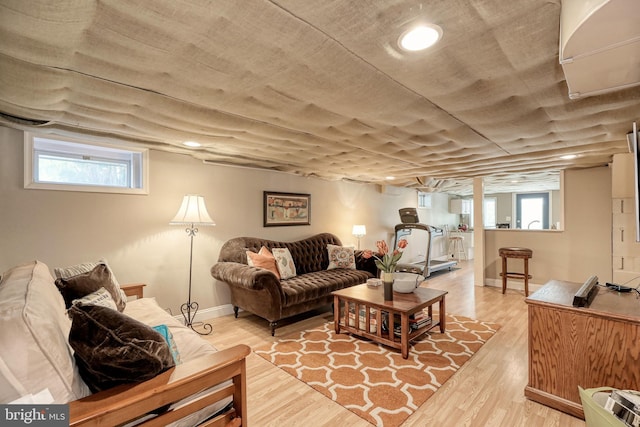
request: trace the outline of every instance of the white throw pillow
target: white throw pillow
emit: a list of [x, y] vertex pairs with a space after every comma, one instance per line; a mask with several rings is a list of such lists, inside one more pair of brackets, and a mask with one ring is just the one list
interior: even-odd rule
[[276, 260], [277, 267], [280, 274], [280, 279], [287, 279], [296, 276], [296, 268], [290, 252], [288, 248], [273, 248], [271, 251]]
[[355, 255], [353, 247], [345, 247], [331, 244], [327, 244], [327, 249], [328, 253], [329, 263], [327, 270], [340, 268], [349, 269], [356, 269]]
[[101, 306], [115, 310], [117, 310], [117, 306], [110, 293], [103, 287], [96, 291], [81, 298], [75, 299], [72, 301], [72, 305], [78, 304], [85, 305], [96, 305]]

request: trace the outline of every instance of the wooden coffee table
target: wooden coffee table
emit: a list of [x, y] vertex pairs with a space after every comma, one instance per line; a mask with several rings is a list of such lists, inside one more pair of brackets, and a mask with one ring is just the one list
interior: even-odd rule
[[[445, 296], [448, 292], [440, 290], [424, 288], [417, 288], [411, 293], [393, 293], [393, 301], [384, 301], [383, 286], [373, 288], [363, 284], [332, 292], [334, 299], [334, 320], [336, 333], [343, 331], [366, 338], [390, 347], [400, 349], [403, 358], [408, 358], [409, 348], [409, 342], [436, 326], [440, 325], [440, 332], [445, 332]], [[432, 319], [431, 323], [410, 331], [410, 316], [420, 312], [426, 308], [428, 309], [428, 317]], [[439, 302], [439, 320], [433, 319], [432, 314], [432, 305]], [[399, 337], [394, 331], [394, 326], [399, 322], [400, 326]], [[381, 326], [386, 317], [388, 327], [385, 332]], [[350, 311], [354, 316], [349, 316]]]

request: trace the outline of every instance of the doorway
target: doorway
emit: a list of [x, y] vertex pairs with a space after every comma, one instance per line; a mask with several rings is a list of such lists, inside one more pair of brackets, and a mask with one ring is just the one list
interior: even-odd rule
[[528, 193], [516, 194], [516, 229], [549, 229], [549, 193]]

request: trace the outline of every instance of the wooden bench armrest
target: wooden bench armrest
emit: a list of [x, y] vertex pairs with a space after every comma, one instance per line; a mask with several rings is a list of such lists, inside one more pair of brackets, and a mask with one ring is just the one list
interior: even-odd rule
[[177, 366], [145, 382], [121, 385], [69, 403], [70, 426], [120, 425], [129, 422], [167, 405], [229, 380], [233, 382], [207, 398], [196, 399], [183, 407], [168, 411], [142, 425], [164, 425], [228, 396], [233, 396], [233, 407], [231, 411], [221, 415], [218, 423], [210, 424], [224, 426], [236, 417], [241, 417], [241, 426], [246, 426], [246, 358], [250, 353], [250, 348], [243, 344], [200, 357]]
[[120, 286], [120, 288], [124, 291], [125, 295], [130, 296], [134, 296], [138, 298], [138, 299], [143, 298], [143, 289], [146, 285], [147, 284], [139, 283], [133, 283], [131, 284], [125, 284]]

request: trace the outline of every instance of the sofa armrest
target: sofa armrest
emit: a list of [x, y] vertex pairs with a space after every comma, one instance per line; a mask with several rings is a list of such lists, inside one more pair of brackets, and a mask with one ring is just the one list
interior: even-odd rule
[[280, 280], [270, 271], [240, 263], [232, 262], [217, 262], [211, 269], [211, 273], [213, 277], [232, 286], [239, 286], [255, 290], [269, 289], [274, 288], [278, 289], [278, 293], [282, 294]]
[[118, 386], [69, 403], [70, 417], [70, 426], [119, 425], [132, 421], [153, 411], [229, 380], [233, 380], [230, 384], [209, 395], [193, 400], [185, 405], [165, 412], [141, 425], [165, 425], [229, 396], [233, 396], [233, 408], [215, 418], [209, 425], [224, 426], [234, 418], [240, 417], [242, 426], [247, 426], [246, 387], [246, 358], [250, 353], [250, 348], [242, 344], [197, 358], [172, 368], [150, 380], [139, 383]]
[[362, 250], [355, 250], [356, 268], [359, 270], [366, 271], [370, 273], [375, 277], [379, 277], [379, 271], [375, 263], [376, 259], [374, 257], [366, 258], [363, 257], [364, 251]]

